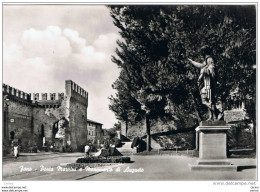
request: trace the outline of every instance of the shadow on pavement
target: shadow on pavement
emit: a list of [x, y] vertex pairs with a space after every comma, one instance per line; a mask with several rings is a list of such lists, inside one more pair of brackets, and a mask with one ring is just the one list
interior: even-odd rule
[[94, 173], [90, 175], [89, 175], [79, 178], [75, 179], [77, 180], [86, 179], [84, 178], [90, 177], [101, 173], [103, 172], [96, 172], [98, 173]]
[[254, 165], [249, 165], [247, 166], [239, 166], [237, 167], [237, 171], [241, 171], [247, 169], [256, 169], [256, 166]]

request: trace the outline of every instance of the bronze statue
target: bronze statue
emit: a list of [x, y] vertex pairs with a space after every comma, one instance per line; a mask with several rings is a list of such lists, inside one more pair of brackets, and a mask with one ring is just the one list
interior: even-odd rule
[[212, 52], [209, 46], [203, 46], [201, 49], [201, 54], [203, 55], [204, 61], [203, 63], [199, 63], [192, 60], [188, 58], [189, 61], [196, 67], [200, 68], [200, 75], [198, 79], [198, 85], [200, 92], [202, 103], [208, 108], [209, 118], [206, 120], [213, 120], [213, 121], [221, 118], [222, 117], [222, 113], [216, 108], [216, 102], [215, 87], [216, 89], [215, 82], [215, 68], [213, 59], [211, 56]]

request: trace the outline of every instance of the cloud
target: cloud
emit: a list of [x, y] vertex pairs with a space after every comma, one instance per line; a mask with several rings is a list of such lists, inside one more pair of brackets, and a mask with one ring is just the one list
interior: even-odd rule
[[72, 47], [73, 52], [77, 53], [79, 52], [85, 47], [86, 41], [85, 39], [79, 37], [79, 33], [77, 31], [69, 29], [65, 29], [64, 32], [63, 31], [65, 38], [66, 36], [68, 40], [69, 40]]
[[[89, 92], [90, 98], [88, 111], [91, 118], [105, 124], [106, 127], [111, 127], [115, 121], [112, 113], [108, 110], [109, 100], [106, 98], [111, 95], [114, 91], [111, 87], [118, 75], [119, 71], [116, 65], [111, 62], [111, 57], [116, 46], [116, 39], [120, 37], [115, 33], [102, 34], [93, 40], [93, 44], [87, 44], [86, 39], [81, 37], [78, 31], [67, 28], [63, 29], [58, 26], [48, 26], [45, 30], [40, 30], [33, 28], [28, 29], [23, 32], [20, 41], [13, 44], [8, 44], [4, 43], [3, 50], [4, 82], [24, 91], [31, 92], [57, 92], [64, 91], [64, 81], [70, 79], [74, 81]], [[109, 120], [103, 118], [110, 116]]]
[[99, 51], [106, 52], [110, 52], [108, 53], [114, 52], [115, 48], [115, 46], [114, 46], [117, 39], [121, 38], [120, 37], [117, 33], [109, 33], [105, 35], [99, 35], [99, 37], [94, 41], [93, 46]]
[[25, 64], [28, 65], [28, 68], [35, 67], [35, 69], [39, 69], [41, 70], [45, 68], [45, 64], [42, 58], [37, 57], [35, 58], [30, 58], [25, 61]]
[[4, 48], [5, 58], [6, 64], [12, 61], [13, 62], [18, 60], [18, 58], [22, 57], [26, 60], [32, 58], [41, 58], [42, 62], [41, 66], [42, 65], [49, 65], [56, 66], [61, 71], [71, 70], [71, 68], [83, 70], [109, 70], [111, 67], [111, 63], [110, 58], [112, 53], [115, 48], [115, 42], [118, 35], [112, 33], [100, 35], [94, 42], [92, 45], [86, 45], [86, 40], [80, 36], [78, 32], [74, 30], [67, 28], [63, 30], [57, 26], [49, 26], [44, 30], [38, 30], [31, 28], [23, 32], [22, 38], [19, 45], [12, 45]]
[[49, 26], [46, 30], [42, 31], [38, 30], [36, 30], [32, 28], [23, 32], [21, 43], [23, 47], [25, 56], [28, 57], [42, 57], [48, 60], [51, 59], [65, 59], [71, 54], [72, 50], [72, 49], [71, 45], [69, 41], [66, 37], [62, 36], [60, 27], [54, 26]]
[[10, 44], [3, 43], [3, 62], [9, 64], [16, 63], [20, 61], [23, 56], [22, 53], [22, 47], [14, 43]]

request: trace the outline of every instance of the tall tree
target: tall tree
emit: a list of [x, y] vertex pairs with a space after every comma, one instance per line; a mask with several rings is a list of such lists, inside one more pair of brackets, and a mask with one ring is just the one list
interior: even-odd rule
[[125, 122], [126, 130], [127, 132], [129, 122], [135, 123], [136, 120], [140, 119], [142, 115], [141, 111], [141, 107], [138, 101], [133, 97], [131, 95], [130, 89], [127, 87], [129, 86], [126, 74], [124, 70], [120, 71], [120, 75], [117, 80], [113, 83], [112, 87], [117, 90], [117, 92], [115, 96], [112, 95], [109, 97], [110, 101], [109, 109], [113, 111], [115, 114], [118, 120]]
[[[119, 48], [115, 50], [117, 57], [113, 56], [112, 61], [118, 65], [124, 72], [124, 79], [120, 73], [121, 81], [125, 82], [129, 93], [140, 105], [146, 121], [147, 129], [147, 142], [149, 146], [150, 124], [150, 119], [167, 115], [176, 116], [197, 112], [198, 119], [203, 119], [203, 108], [202, 108], [196, 80], [198, 76], [199, 72], [188, 63], [187, 58], [190, 57], [199, 61], [202, 59], [199, 51], [202, 46], [207, 44], [213, 48], [218, 80], [217, 96], [222, 103], [225, 103], [232, 88], [241, 87], [241, 95], [245, 96], [249, 93], [255, 95], [255, 81], [256, 75], [254, 67], [255, 63], [255, 46], [256, 48], [255, 39], [255, 6], [190, 6], [186, 5], [176, 6], [132, 6], [110, 6], [110, 12], [116, 26], [120, 29], [120, 34], [123, 40], [117, 42]], [[122, 89], [117, 87], [118, 92]]]

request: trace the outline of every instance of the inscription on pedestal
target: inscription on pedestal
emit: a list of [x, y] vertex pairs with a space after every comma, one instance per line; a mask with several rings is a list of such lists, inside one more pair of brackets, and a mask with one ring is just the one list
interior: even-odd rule
[[226, 133], [205, 133], [201, 132], [200, 135], [200, 139], [199, 154], [200, 158], [205, 159], [224, 159], [227, 157], [226, 154]]

